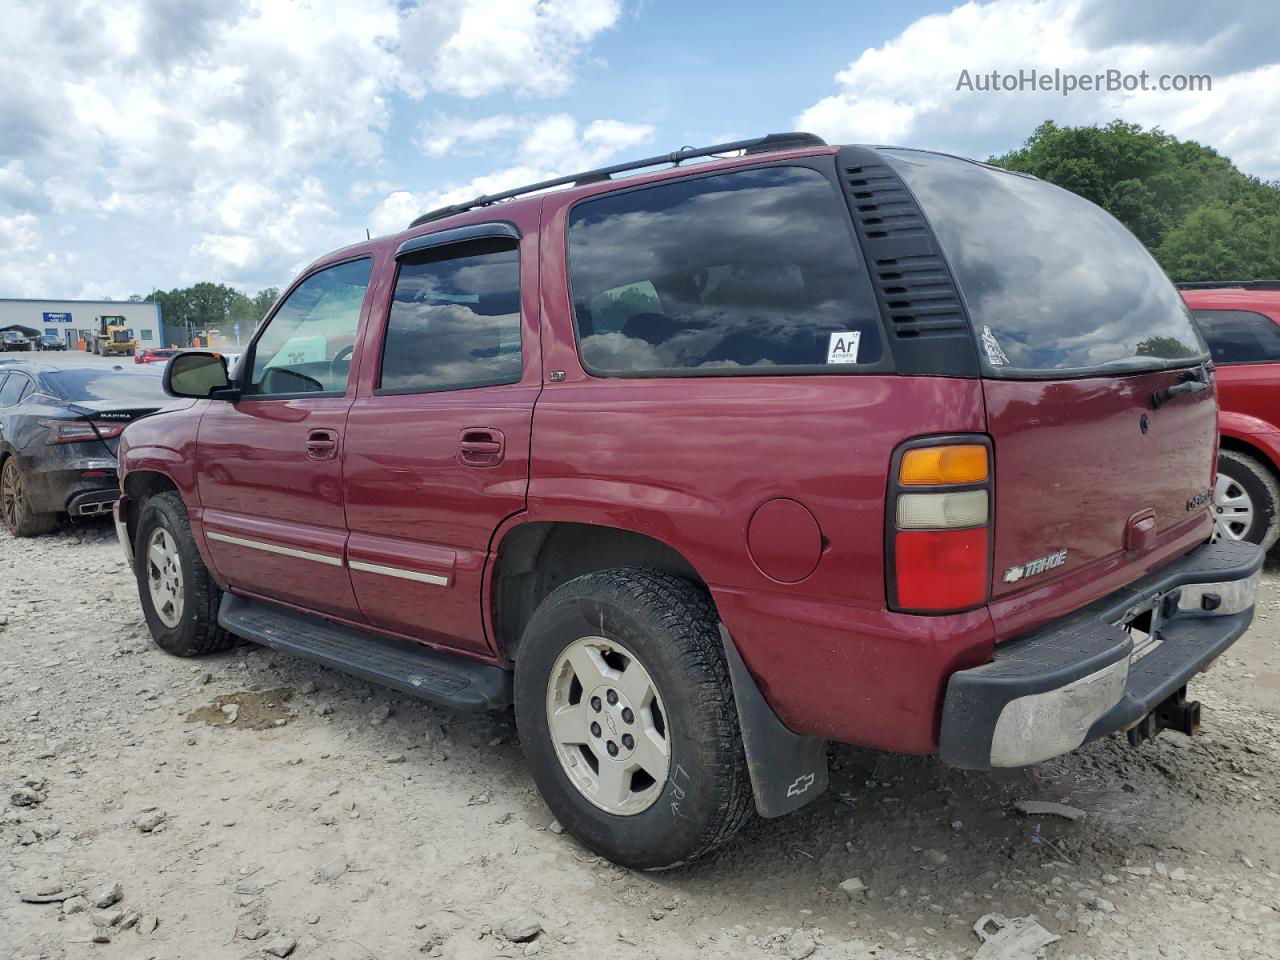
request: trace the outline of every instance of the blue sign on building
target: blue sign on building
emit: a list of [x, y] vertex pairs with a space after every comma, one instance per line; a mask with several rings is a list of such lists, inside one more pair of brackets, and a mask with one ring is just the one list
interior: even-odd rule
[[43, 316], [45, 324], [53, 323], [68, 324], [72, 323], [72, 313], [43, 312]]

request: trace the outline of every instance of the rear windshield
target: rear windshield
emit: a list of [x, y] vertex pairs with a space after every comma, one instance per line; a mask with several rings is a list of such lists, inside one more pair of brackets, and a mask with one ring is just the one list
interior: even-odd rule
[[153, 372], [147, 373], [109, 369], [82, 368], [65, 370], [44, 374], [42, 379], [46, 382], [46, 388], [61, 398], [71, 402], [102, 401], [120, 401], [125, 404], [136, 402], [147, 404], [171, 399], [163, 391], [162, 378]]
[[801, 166], [774, 166], [678, 180], [578, 203], [569, 219], [569, 271], [581, 358], [591, 373], [616, 376], [697, 375], [803, 372], [856, 373], [885, 368], [877, 306], [836, 187], [819, 171]]
[[1207, 359], [1207, 351], [1178, 292], [1142, 244], [1109, 214], [1083, 198], [1046, 182], [953, 157], [910, 150], [888, 149], [881, 151], [915, 195], [937, 235], [967, 306], [987, 375], [1011, 377], [1051, 377], [1124, 372], [1187, 365]]

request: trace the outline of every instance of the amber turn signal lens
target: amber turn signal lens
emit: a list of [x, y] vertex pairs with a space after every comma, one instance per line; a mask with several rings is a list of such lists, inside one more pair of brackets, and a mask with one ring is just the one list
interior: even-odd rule
[[944, 485], [977, 483], [985, 481], [989, 474], [988, 448], [980, 444], [954, 444], [912, 449], [905, 452], [901, 460], [899, 479], [902, 485]]

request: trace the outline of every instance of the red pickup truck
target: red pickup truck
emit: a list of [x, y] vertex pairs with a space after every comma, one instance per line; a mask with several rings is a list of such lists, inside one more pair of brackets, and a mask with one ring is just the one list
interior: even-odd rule
[[1210, 542], [1217, 408], [1210, 358], [1182, 299], [1139, 242], [1102, 210], [1048, 183], [951, 156], [909, 149], [828, 145], [807, 134], [784, 134], [665, 155], [557, 179], [424, 214], [402, 233], [357, 244], [316, 260], [288, 289], [231, 371], [217, 352], [184, 351], [166, 367], [166, 388], [194, 404], [132, 423], [123, 434], [117, 523], [151, 632], [163, 650], [190, 657], [248, 638], [453, 707], [514, 708], [523, 747], [540, 792], [569, 833], [620, 864], [651, 869], [681, 864], [724, 843], [754, 812], [773, 817], [805, 804], [826, 788], [828, 740], [925, 755], [978, 770], [1034, 764], [1116, 731], [1140, 742], [1167, 727], [1194, 733], [1200, 715], [1185, 686], [1249, 627], [1262, 552], [1244, 541]]

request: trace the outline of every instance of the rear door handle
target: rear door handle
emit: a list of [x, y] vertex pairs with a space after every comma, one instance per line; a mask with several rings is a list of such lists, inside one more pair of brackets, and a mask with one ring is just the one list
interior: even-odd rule
[[306, 448], [308, 459], [321, 461], [332, 459], [336, 456], [337, 448], [337, 434], [332, 430], [317, 429], [310, 432], [307, 437]]
[[505, 455], [505, 436], [499, 429], [483, 427], [471, 427], [460, 430], [458, 444], [458, 461], [465, 465], [479, 467], [495, 466], [501, 463]]

